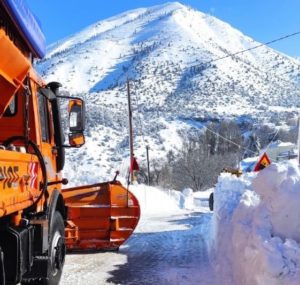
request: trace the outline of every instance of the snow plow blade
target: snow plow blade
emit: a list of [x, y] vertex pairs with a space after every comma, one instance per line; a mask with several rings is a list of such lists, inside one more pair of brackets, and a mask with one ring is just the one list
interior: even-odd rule
[[118, 182], [108, 182], [98, 184], [78, 187], [65, 189], [62, 192], [64, 198], [68, 216], [65, 234], [67, 251], [72, 252], [111, 250], [116, 250], [130, 237], [137, 225], [140, 217], [140, 209], [138, 201], [135, 196]]

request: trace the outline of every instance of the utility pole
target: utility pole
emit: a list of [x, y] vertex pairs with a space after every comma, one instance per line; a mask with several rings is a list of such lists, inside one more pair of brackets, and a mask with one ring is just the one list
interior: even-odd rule
[[129, 80], [127, 77], [127, 88], [128, 104], [128, 108], [129, 126], [129, 138], [130, 156], [130, 180], [132, 183], [133, 179], [133, 172], [131, 168], [133, 164], [133, 137], [132, 120], [132, 113], [131, 104], [131, 100], [130, 87]]
[[147, 158], [147, 165], [148, 179], [148, 186], [150, 186], [150, 170], [149, 155], [149, 147], [147, 144], [146, 148]]

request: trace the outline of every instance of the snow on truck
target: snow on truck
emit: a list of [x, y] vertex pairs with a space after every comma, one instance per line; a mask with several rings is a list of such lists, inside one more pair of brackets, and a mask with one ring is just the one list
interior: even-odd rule
[[[83, 99], [59, 95], [60, 83], [54, 82], [46, 84], [35, 72], [32, 65], [33, 59], [42, 59], [46, 54], [44, 37], [36, 20], [22, 0], [1, 0], [0, 5], [0, 284], [58, 284], [61, 277], [66, 251], [84, 251], [110, 249], [117, 249], [131, 235], [139, 220], [140, 210], [137, 199], [115, 179], [110, 182], [72, 188], [62, 189], [62, 185], [67, 184], [67, 179], [63, 178], [61, 172], [64, 166], [66, 148], [77, 148], [84, 144], [84, 120], [85, 112]], [[69, 143], [65, 142], [60, 114], [60, 100], [67, 100], [69, 123]]]

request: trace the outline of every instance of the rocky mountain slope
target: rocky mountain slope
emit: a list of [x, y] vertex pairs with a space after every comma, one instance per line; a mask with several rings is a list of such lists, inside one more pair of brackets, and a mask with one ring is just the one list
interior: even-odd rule
[[183, 139], [183, 133], [194, 127], [190, 119], [204, 121], [223, 118], [248, 119], [262, 123], [271, 122], [276, 125], [281, 125], [287, 119], [293, 119], [299, 110], [300, 72], [299, 60], [292, 58], [265, 46], [251, 51], [215, 61], [215, 59], [255, 46], [259, 44], [236, 29], [212, 16], [200, 12], [176, 2], [158, 6], [133, 10], [94, 24], [82, 31], [50, 46], [46, 58], [36, 64], [38, 68], [47, 81], [60, 81], [71, 94], [83, 96], [87, 103], [87, 143], [85, 147], [69, 155], [70, 162], [66, 171], [77, 179], [80, 172], [82, 180], [90, 182], [104, 178], [112, 178], [114, 169], [126, 170], [128, 158], [127, 102], [126, 80], [129, 79], [134, 111], [135, 141], [136, 155], [140, 161], [145, 161], [145, 144], [150, 145], [152, 155], [156, 157], [164, 157], [169, 149], [179, 149]]

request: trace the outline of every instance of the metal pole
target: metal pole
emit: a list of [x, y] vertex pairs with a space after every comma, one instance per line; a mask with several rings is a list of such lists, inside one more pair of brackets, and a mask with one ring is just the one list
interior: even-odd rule
[[147, 158], [147, 165], [148, 179], [148, 186], [150, 186], [150, 170], [149, 155], [149, 147], [147, 144], [146, 148]]
[[[132, 120], [132, 115], [131, 102], [130, 87], [129, 80], [127, 77], [127, 86], [128, 104], [128, 108], [129, 126], [129, 138], [130, 156], [130, 169], [133, 164], [133, 137]], [[133, 179], [133, 170], [130, 174], [130, 180], [132, 183]]]

